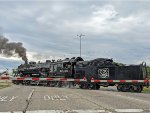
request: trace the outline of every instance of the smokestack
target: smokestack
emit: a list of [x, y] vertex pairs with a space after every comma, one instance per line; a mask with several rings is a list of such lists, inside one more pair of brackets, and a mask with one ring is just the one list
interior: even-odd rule
[[25, 63], [26, 66], [28, 64], [28, 60], [26, 60]]
[[6, 56], [7, 57], [15, 56], [16, 54], [20, 57], [21, 57], [24, 62], [25, 60], [25, 64], [29, 63], [28, 62], [28, 60], [26, 54], [26, 49], [24, 48], [22, 43], [20, 42], [15, 43], [17, 42], [9, 42], [9, 40], [5, 37], [0, 35], [0, 54], [2, 54]]

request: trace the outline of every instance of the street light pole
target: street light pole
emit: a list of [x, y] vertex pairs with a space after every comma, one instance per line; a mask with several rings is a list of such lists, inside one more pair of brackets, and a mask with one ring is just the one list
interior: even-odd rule
[[3, 30], [1, 26], [0, 29], [0, 36], [3, 36]]
[[80, 35], [76, 35], [80, 38], [80, 58], [81, 56], [81, 38], [86, 35], [81, 34]]

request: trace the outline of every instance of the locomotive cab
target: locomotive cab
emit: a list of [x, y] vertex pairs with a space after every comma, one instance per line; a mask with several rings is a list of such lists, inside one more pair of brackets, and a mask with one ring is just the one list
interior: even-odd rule
[[76, 63], [75, 68], [75, 73], [74, 78], [81, 79], [86, 76], [87, 80], [88, 79], [86, 75], [86, 73], [88, 69], [89, 62], [87, 61], [80, 61]]

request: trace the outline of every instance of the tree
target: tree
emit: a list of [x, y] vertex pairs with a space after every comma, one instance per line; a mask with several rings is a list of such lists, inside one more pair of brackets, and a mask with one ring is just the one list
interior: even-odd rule
[[114, 62], [112, 63], [118, 66], [125, 66], [125, 64], [116, 62]]
[[147, 66], [147, 74], [150, 78], [150, 66]]

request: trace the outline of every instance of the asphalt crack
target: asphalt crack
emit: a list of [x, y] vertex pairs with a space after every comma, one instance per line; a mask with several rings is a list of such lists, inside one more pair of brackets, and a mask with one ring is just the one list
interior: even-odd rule
[[33, 89], [26, 100], [26, 105], [23, 111], [23, 113], [26, 113], [26, 109], [27, 110], [29, 105], [31, 101], [32, 96], [35, 90], [36, 89]]
[[84, 97], [84, 96], [79, 94], [72, 91], [68, 91], [71, 92], [79, 96], [81, 96], [79, 97], [90, 102], [104, 109], [106, 112], [111, 113], [117, 113], [115, 110], [111, 109], [110, 109], [99, 104], [89, 99]]

